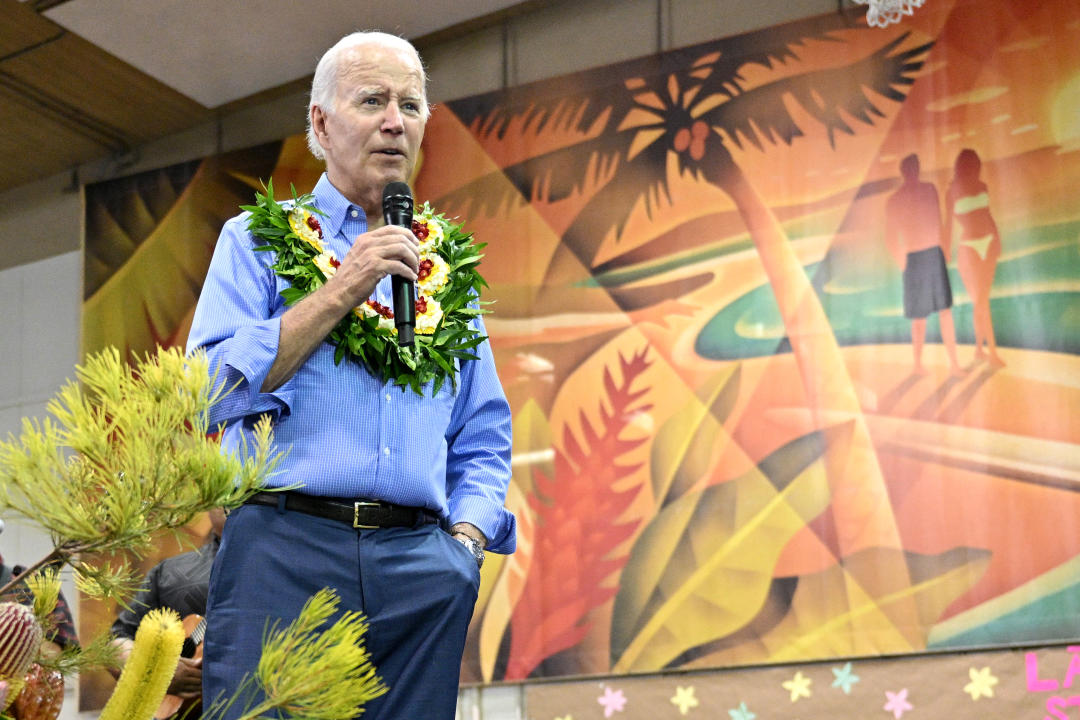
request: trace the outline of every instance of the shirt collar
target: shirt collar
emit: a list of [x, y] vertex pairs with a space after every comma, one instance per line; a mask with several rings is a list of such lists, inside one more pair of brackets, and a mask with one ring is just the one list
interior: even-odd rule
[[366, 216], [363, 209], [353, 204], [334, 187], [324, 171], [312, 192], [315, 199], [315, 205], [326, 216], [320, 219], [325, 234], [335, 236], [339, 234], [350, 211], [354, 209], [358, 211], [358, 219], [366, 223]]

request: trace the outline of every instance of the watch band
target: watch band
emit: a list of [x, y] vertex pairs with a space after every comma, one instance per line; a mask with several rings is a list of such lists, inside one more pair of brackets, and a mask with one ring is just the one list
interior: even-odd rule
[[459, 531], [452, 534], [453, 538], [464, 545], [468, 549], [475, 559], [478, 568], [481, 568], [486, 557], [484, 549], [479, 541], [463, 532]]

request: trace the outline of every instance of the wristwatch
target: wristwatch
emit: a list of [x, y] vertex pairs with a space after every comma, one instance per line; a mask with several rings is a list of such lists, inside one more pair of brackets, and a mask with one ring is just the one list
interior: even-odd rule
[[485, 559], [485, 553], [484, 549], [479, 541], [460, 531], [453, 534], [454, 539], [462, 543], [468, 549], [475, 559], [478, 568], [481, 568]]

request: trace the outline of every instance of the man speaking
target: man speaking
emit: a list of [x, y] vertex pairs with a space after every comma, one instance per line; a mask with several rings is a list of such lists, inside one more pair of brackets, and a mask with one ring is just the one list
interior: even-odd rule
[[[267, 622], [292, 620], [309, 597], [326, 586], [340, 594], [343, 609], [361, 611], [369, 618], [367, 649], [389, 692], [365, 706], [364, 717], [374, 720], [454, 718], [461, 656], [478, 589], [483, 550], [509, 554], [515, 547], [515, 517], [503, 507], [510, 476], [511, 418], [486, 339], [473, 349], [476, 359], [460, 360], [450, 381], [424, 384], [422, 393], [403, 388], [369, 366], [341, 359], [341, 348], [329, 341], [344, 320], [392, 307], [392, 276], [414, 283], [429, 271], [422, 244], [408, 226], [384, 223], [381, 204], [387, 184], [407, 182], [415, 166], [429, 113], [424, 69], [415, 48], [402, 38], [375, 32], [350, 34], [325, 53], [315, 71], [309, 107], [308, 146], [327, 165], [310, 198], [317, 211], [303, 221], [324, 262], [324, 283], [290, 306], [281, 295], [291, 287], [273, 252], [261, 252], [244, 213], [224, 225], [193, 320], [188, 349], [206, 348], [219, 382], [236, 389], [215, 406], [212, 423], [225, 423], [223, 451], [237, 450], [262, 414], [272, 415], [277, 448], [288, 453], [271, 484], [300, 487], [283, 493], [264, 493], [230, 514], [212, 572], [204, 660], [204, 697], [232, 696], [244, 675], [255, 670]], [[484, 326], [478, 315], [470, 325], [482, 337]]]

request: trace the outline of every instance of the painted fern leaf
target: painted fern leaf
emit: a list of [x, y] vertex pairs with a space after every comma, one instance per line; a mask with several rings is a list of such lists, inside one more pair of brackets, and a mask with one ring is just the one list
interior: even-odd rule
[[535, 487], [530, 499], [536, 522], [532, 563], [525, 587], [511, 619], [511, 642], [505, 680], [526, 679], [545, 659], [580, 642], [589, 630], [588, 613], [612, 598], [616, 591], [611, 580], [625, 564], [626, 555], [611, 556], [637, 530], [638, 520], [621, 520], [642, 486], [624, 487], [626, 480], [641, 469], [642, 463], [627, 463], [623, 458], [644, 442], [644, 438], [623, 438], [635, 413], [646, 411], [652, 406], [639, 403], [648, 389], [632, 390], [633, 383], [649, 366], [644, 350], [627, 360], [620, 355], [621, 382], [617, 382], [609, 368], [604, 371], [603, 384], [608, 406], [601, 403], [599, 427], [594, 428], [583, 411], [580, 415], [580, 441], [568, 427], [563, 430], [562, 448], [556, 448], [553, 476], [549, 477], [538, 471], [534, 472]]

